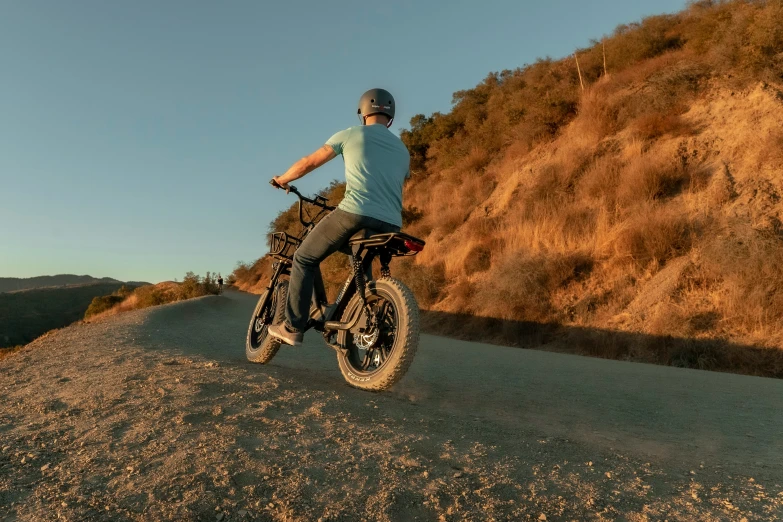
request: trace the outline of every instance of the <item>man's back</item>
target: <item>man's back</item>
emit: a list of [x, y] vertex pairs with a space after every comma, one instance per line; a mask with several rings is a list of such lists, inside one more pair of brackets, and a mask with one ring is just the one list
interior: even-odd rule
[[376, 124], [372, 125], [358, 126], [339, 132], [327, 141], [337, 155], [342, 154], [345, 162], [346, 181], [347, 185], [345, 197], [338, 207], [344, 211], [370, 217], [401, 227], [402, 193], [403, 183], [409, 172], [410, 155], [402, 141], [384, 126]]

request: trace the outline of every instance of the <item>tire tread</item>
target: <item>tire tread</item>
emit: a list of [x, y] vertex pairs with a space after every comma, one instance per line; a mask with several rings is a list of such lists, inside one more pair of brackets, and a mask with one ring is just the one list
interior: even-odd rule
[[[366, 391], [384, 391], [396, 383], [405, 375], [413, 361], [417, 350], [420, 332], [420, 326], [419, 307], [411, 290], [402, 282], [393, 278], [385, 277], [376, 281], [375, 284], [385, 284], [398, 293], [402, 300], [404, 306], [408, 311], [407, 324], [404, 330], [405, 336], [403, 344], [399, 348], [402, 352], [397, 363], [388, 373], [382, 372], [378, 379], [374, 379], [365, 383], [359, 383], [346, 377], [346, 381], [352, 386]], [[342, 373], [342, 364], [348, 364], [339, 359], [343, 356], [338, 355]], [[402, 323], [397, 331], [403, 331]]]
[[[253, 312], [246, 339], [246, 356], [249, 361], [260, 364], [266, 364], [275, 356], [281, 346], [281, 342], [268, 334], [258, 349], [252, 349], [250, 342], [255, 320], [258, 313], [257, 307]], [[288, 281], [282, 281], [276, 286], [274, 290], [277, 294], [276, 308], [273, 320], [273, 324], [277, 324], [285, 318], [285, 313], [288, 290]], [[259, 304], [263, 298], [263, 295], [259, 299]]]

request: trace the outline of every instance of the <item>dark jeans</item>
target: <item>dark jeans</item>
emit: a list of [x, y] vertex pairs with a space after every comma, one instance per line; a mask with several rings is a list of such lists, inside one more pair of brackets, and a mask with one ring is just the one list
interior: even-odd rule
[[287, 325], [293, 330], [302, 332], [306, 329], [313, 293], [315, 273], [322, 261], [332, 254], [340, 250], [351, 237], [362, 229], [368, 229], [376, 233], [399, 232], [399, 227], [377, 219], [346, 212], [340, 209], [336, 209], [319, 222], [295, 252], [291, 269], [286, 312]]

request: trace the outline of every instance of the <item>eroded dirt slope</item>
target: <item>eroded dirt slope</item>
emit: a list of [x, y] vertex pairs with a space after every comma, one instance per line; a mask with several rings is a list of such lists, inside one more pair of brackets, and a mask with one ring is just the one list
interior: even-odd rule
[[236, 292], [115, 316], [99, 323], [69, 327], [0, 362], [0, 520], [671, 520], [780, 520], [783, 516], [783, 415], [783, 381], [685, 370], [475, 344], [423, 335], [419, 354], [408, 376], [389, 393], [369, 394], [346, 387], [331, 353], [314, 334], [302, 348], [282, 350], [271, 366], [254, 366], [243, 359], [244, 330], [256, 297]]

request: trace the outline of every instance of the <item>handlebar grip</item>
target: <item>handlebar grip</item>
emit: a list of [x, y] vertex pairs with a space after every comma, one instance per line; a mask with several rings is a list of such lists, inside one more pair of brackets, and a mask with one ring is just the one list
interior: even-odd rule
[[298, 194], [298, 192], [295, 186], [289, 184], [287, 189], [279, 184], [274, 178], [270, 180], [270, 186], [271, 184], [274, 188], [286, 190], [288, 192], [292, 192], [296, 194]]

